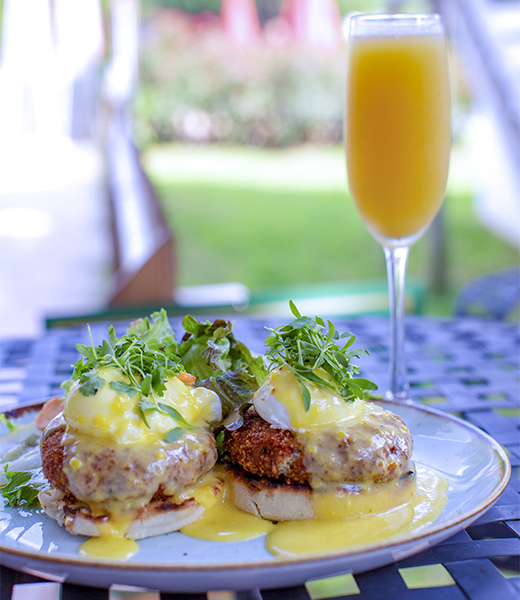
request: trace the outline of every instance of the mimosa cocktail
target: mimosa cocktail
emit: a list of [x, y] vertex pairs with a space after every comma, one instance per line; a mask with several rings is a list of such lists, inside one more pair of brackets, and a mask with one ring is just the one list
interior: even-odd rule
[[450, 147], [450, 97], [445, 38], [442, 34], [415, 34], [413, 29], [398, 36], [393, 33], [378, 35], [354, 35], [350, 40], [348, 73], [346, 124], [346, 147], [350, 188], [358, 209], [366, 223], [379, 239], [400, 240], [413, 236], [429, 225], [442, 204], [448, 171]]
[[362, 15], [351, 18], [346, 91], [346, 120], [345, 143], [350, 191], [359, 212], [373, 235], [384, 246], [388, 270], [392, 319], [391, 374], [391, 397], [407, 397], [403, 355], [404, 282], [408, 249], [426, 230], [442, 205], [448, 172], [451, 141], [450, 94], [445, 34], [441, 18], [437, 15]]

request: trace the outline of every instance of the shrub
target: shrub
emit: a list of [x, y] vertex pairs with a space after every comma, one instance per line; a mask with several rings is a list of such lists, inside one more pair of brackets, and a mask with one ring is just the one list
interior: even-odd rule
[[140, 85], [136, 98], [134, 116], [136, 139], [141, 146], [162, 142], [181, 141], [207, 143], [213, 142], [271, 147], [282, 147], [304, 142], [335, 143], [342, 139], [344, 61], [344, 48], [329, 52], [282, 43], [267, 24], [265, 39], [244, 47], [238, 47], [226, 38], [215, 13], [192, 15], [173, 9], [163, 9], [145, 23], [141, 56]]

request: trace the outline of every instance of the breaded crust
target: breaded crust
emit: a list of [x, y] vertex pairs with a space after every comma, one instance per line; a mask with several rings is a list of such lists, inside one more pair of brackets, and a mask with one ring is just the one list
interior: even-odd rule
[[275, 428], [253, 411], [246, 413], [243, 425], [235, 431], [225, 431], [223, 444], [228, 462], [243, 469], [254, 476], [271, 479], [276, 482], [301, 485], [312, 484], [317, 480], [324, 484], [332, 484], [393, 481], [409, 470], [413, 446], [411, 434], [400, 417], [388, 411], [374, 407], [368, 420], [339, 428], [321, 429], [315, 434]]
[[213, 468], [217, 458], [215, 440], [211, 433], [202, 429], [187, 433], [177, 441], [169, 444], [159, 441], [145, 446], [137, 445], [113, 445], [69, 429], [62, 414], [53, 419], [42, 435], [40, 445], [43, 473], [53, 487], [84, 502], [101, 503], [114, 500], [122, 502], [138, 500], [145, 497], [155, 499], [155, 495], [173, 496], [182, 493]]
[[292, 431], [274, 428], [254, 412], [247, 412], [244, 417], [244, 423], [240, 428], [234, 431], [225, 430], [223, 445], [231, 463], [240, 467], [246, 471], [259, 477], [264, 477], [289, 484], [304, 485], [309, 483], [309, 475], [306, 471], [303, 462], [303, 448]]
[[[159, 442], [150, 448], [136, 447], [112, 447], [97, 443], [77, 448], [78, 440], [68, 430], [62, 414], [53, 419], [43, 433], [40, 444], [43, 472], [51, 486], [39, 492], [39, 500], [45, 512], [71, 533], [93, 537], [101, 535], [105, 524], [115, 517], [115, 523], [124, 514], [123, 522], [130, 522], [125, 534], [129, 539], [140, 539], [175, 531], [197, 520], [205, 511], [204, 506], [186, 493], [214, 466], [217, 456], [214, 438], [208, 431], [201, 430], [170, 444]], [[84, 459], [83, 468], [74, 473], [75, 479], [70, 480], [65, 466], [70, 459], [67, 452]], [[211, 491], [217, 499], [223, 492], [223, 481], [213, 476], [210, 480], [212, 486]], [[157, 465], [146, 459], [157, 453], [164, 458], [162, 471], [158, 471]], [[85, 496], [74, 492], [75, 489], [86, 490]], [[101, 498], [101, 502], [95, 502], [95, 494]], [[91, 505], [96, 507], [96, 513], [91, 512]], [[148, 494], [140, 494], [143, 488]]]
[[40, 443], [40, 450], [42, 461], [42, 467], [44, 475], [51, 485], [65, 493], [69, 492], [68, 480], [63, 470], [64, 454], [64, 448], [61, 443], [62, 438], [66, 428], [66, 422], [61, 414], [52, 420], [45, 430]]

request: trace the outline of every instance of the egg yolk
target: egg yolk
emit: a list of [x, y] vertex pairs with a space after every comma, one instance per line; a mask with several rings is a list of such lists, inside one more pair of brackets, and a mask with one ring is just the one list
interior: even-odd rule
[[[111, 382], [129, 383], [128, 379], [116, 368], [108, 367], [99, 370], [97, 374], [105, 383], [94, 394], [86, 396], [82, 392], [79, 380], [71, 386], [64, 403], [64, 416], [69, 424], [81, 432], [92, 436], [109, 438], [120, 444], [139, 442], [147, 442], [157, 439], [162, 439], [167, 432], [174, 428], [183, 425], [169, 413], [156, 410], [146, 410], [146, 423], [140, 414], [139, 403], [142, 398], [139, 393], [130, 395], [116, 391], [110, 386]], [[204, 388], [192, 388], [176, 377], [166, 379], [164, 396], [156, 398], [157, 402], [174, 408], [186, 422], [195, 427], [203, 427], [220, 416], [220, 401], [215, 393]]]
[[[358, 421], [362, 419], [365, 407], [364, 401], [357, 399], [351, 402], [347, 402], [337, 393], [327, 388], [318, 387], [313, 382], [305, 382], [311, 397], [310, 410], [305, 410], [300, 384], [289, 369], [282, 367], [272, 371], [268, 376], [261, 387], [255, 395], [254, 406], [259, 415], [274, 426], [299, 431], [305, 431], [318, 428], [332, 424], [344, 424], [350, 421]], [[324, 378], [328, 378], [327, 374], [318, 370], [318, 374]]]

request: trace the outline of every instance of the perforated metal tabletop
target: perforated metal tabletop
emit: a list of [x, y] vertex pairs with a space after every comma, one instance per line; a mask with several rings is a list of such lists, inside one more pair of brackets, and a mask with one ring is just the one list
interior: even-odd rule
[[[41, 584], [42, 580], [31, 574], [1, 567], [1, 599], [23, 599], [29, 590], [40, 593], [30, 598], [61, 599], [133, 598], [144, 600], [176, 598], [222, 600], [296, 600], [325, 598], [371, 600], [426, 600], [436, 598], [447, 600], [518, 600], [520, 593], [520, 331], [518, 324], [462, 318], [440, 319], [412, 316], [407, 318], [407, 359], [412, 398], [419, 402], [456, 415], [484, 430], [506, 449], [512, 468], [512, 477], [505, 491], [487, 513], [465, 530], [436, 546], [386, 567], [359, 574], [346, 574], [319, 586], [312, 582], [294, 588], [272, 589], [267, 581], [264, 589], [245, 592], [210, 592], [206, 594], [168, 594], [157, 592], [147, 594], [115, 589], [111, 591], [74, 585], [66, 582]], [[5, 340], [0, 343], [0, 410], [7, 410], [60, 393], [60, 384], [69, 374], [78, 357], [74, 344], [89, 342], [86, 326], [52, 329], [37, 340]], [[346, 320], [333, 320], [339, 331], [350, 330], [357, 336], [357, 345], [370, 350], [370, 357], [361, 359], [362, 375], [386, 388], [389, 323], [385, 317], [360, 317]], [[276, 326], [279, 322], [234, 317], [236, 335], [252, 349], [261, 353], [266, 334], [265, 325]], [[109, 323], [93, 323], [92, 328], [94, 339], [103, 339]], [[126, 323], [115, 323], [117, 333], [123, 333]], [[172, 319], [175, 330], [180, 331], [180, 321]]]

